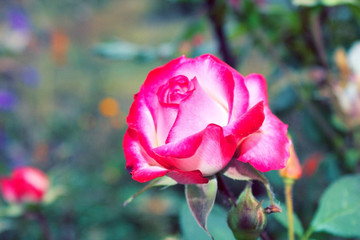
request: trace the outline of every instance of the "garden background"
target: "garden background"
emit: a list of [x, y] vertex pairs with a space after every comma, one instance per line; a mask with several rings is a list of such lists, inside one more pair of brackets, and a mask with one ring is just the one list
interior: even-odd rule
[[[206, 53], [211, 53], [226, 61], [244, 75], [254, 72], [263, 74], [267, 80], [271, 109], [289, 128], [297, 154], [303, 167], [303, 177], [294, 184], [294, 207], [302, 226], [296, 225], [296, 231], [301, 231], [309, 226], [325, 188], [342, 176], [360, 172], [360, 45], [355, 45], [360, 39], [360, 6], [358, 1], [322, 0], [242, 0], [173, 1], [167, 0], [104, 0], [51, 1], [35, 0], [7, 0], [0, 2], [0, 175], [8, 175], [15, 166], [31, 165], [43, 170], [51, 177], [51, 190], [44, 209], [55, 239], [78, 240], [126, 239], [171, 240], [210, 239], [196, 224], [186, 206], [183, 186], [179, 185], [162, 190], [158, 188], [146, 192], [125, 207], [122, 203], [145, 185], [134, 181], [125, 170], [125, 161], [122, 148], [122, 138], [126, 129], [125, 119], [135, 94], [151, 69], [183, 54], [190, 58]], [[41, 239], [41, 232], [35, 221], [28, 219], [18, 219], [19, 209], [0, 200], [0, 240]], [[230, 239], [232, 235], [226, 224], [226, 201], [220, 196], [209, 220], [209, 227], [216, 239]], [[270, 215], [266, 230], [271, 239], [286, 239], [287, 233], [281, 218]], [[278, 201], [284, 203], [284, 184], [277, 171], [266, 173]], [[254, 195], [260, 199], [267, 197], [262, 184], [254, 183]], [[243, 189], [244, 184], [227, 179], [232, 191], [237, 194]], [[346, 239], [324, 232], [314, 234], [314, 239]]]

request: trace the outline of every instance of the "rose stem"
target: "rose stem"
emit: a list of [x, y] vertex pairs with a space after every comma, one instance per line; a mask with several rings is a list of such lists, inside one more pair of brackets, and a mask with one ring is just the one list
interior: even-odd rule
[[221, 192], [228, 197], [228, 198], [232, 203], [235, 207], [236, 205], [236, 199], [233, 194], [232, 194], [227, 186], [224, 182], [221, 175], [217, 174], [216, 176], [218, 181], [218, 187]]
[[224, 61], [228, 64], [233, 67], [236, 67], [236, 63], [235, 59], [231, 53], [229, 41], [227, 40], [224, 27], [225, 13], [226, 4], [224, 1], [214, 0], [207, 0], [206, 2], [210, 21], [212, 24], [214, 32], [216, 36], [219, 47], [219, 50], [222, 55]]
[[285, 178], [284, 177], [285, 189], [285, 197], [287, 210], [288, 220], [288, 239], [290, 240], [294, 240], [294, 229], [293, 210], [292, 192], [292, 188], [294, 181], [293, 179]]
[[[312, 106], [310, 102], [304, 94], [300, 90], [299, 96], [301, 101], [305, 106], [313, 119], [318, 125], [320, 127], [324, 134], [328, 136], [334, 147], [337, 154], [342, 158], [344, 154], [345, 149], [345, 145], [343, 141], [338, 141], [339, 137], [337, 133], [333, 129], [326, 120], [314, 106]], [[277, 64], [280, 70], [286, 74], [293, 71], [288, 67], [281, 61], [281, 57], [271, 43], [267, 35], [263, 31], [259, 30], [255, 34], [256, 39], [260, 41], [266, 48], [271, 54], [270, 55]], [[321, 48], [316, 50], [318, 52], [323, 52], [324, 46], [323, 41], [321, 37], [322, 35], [319, 17], [314, 17], [309, 21], [313, 24], [312, 29], [312, 37], [318, 40], [312, 40], [318, 44], [314, 44], [316, 48]], [[346, 118], [340, 109], [340, 107], [336, 97], [333, 92], [333, 91], [330, 91], [331, 96], [331, 100], [337, 110], [341, 115], [342, 120]], [[327, 75], [326, 82], [330, 89], [331, 90], [330, 85], [331, 81], [331, 75], [328, 69], [326, 69]], [[323, 66], [328, 66], [327, 61], [322, 63]], [[301, 84], [300, 79], [296, 79], [297, 82]], [[323, 56], [318, 61], [323, 61]]]
[[51, 235], [50, 228], [49, 224], [46, 217], [45, 216], [41, 211], [42, 210], [39, 210], [35, 212], [34, 211], [33, 215], [37, 221], [42, 231], [44, 239], [47, 240], [51, 240], [53, 239]]
[[262, 231], [260, 234], [260, 238], [263, 240], [271, 240], [271, 239], [265, 231]]

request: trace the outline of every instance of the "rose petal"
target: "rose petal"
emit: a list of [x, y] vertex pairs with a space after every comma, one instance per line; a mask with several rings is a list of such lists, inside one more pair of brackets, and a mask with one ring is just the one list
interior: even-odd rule
[[[177, 106], [168, 107], [160, 105], [158, 98], [158, 92], [161, 87], [165, 84], [172, 78], [178, 76], [175, 73], [180, 66], [187, 60], [185, 56], [180, 56], [182, 57], [177, 58], [162, 66], [156, 68], [150, 71], [138, 95], [144, 98], [144, 102], [147, 107], [149, 112], [152, 116], [152, 120], [155, 127], [156, 132], [157, 144], [152, 147], [158, 146], [164, 144], [167, 136], [176, 118], [178, 110]], [[141, 114], [141, 109], [138, 113]]]
[[243, 141], [237, 151], [237, 155], [239, 155], [238, 160], [244, 162], [248, 162], [259, 171], [266, 171], [280, 169], [284, 167], [289, 156], [289, 151], [290, 143], [287, 137], [287, 125], [281, 122], [276, 116], [272, 114], [268, 106], [266, 81], [260, 74], [251, 74], [245, 78], [245, 82], [250, 94], [250, 108], [260, 101], [264, 101], [265, 106], [264, 110], [265, 114], [265, 119], [261, 127], [258, 132], [252, 134]]
[[263, 122], [265, 118], [264, 111], [264, 106], [263, 101], [261, 101], [244, 114], [241, 117], [224, 128], [224, 132], [225, 136], [232, 134], [236, 138], [236, 142], [238, 142], [243, 138], [253, 133], [259, 129], [262, 125]]
[[166, 143], [174, 142], [192, 135], [205, 129], [208, 124], [216, 124], [222, 126], [226, 126], [228, 121], [229, 116], [227, 112], [211, 98], [207, 95], [205, 91], [200, 87], [198, 82], [196, 78], [193, 80], [195, 88], [193, 94], [180, 103], [179, 107], [179, 111], [177, 117], [173, 126], [169, 133]]
[[265, 120], [262, 126], [258, 132], [252, 134], [243, 141], [240, 146], [239, 151], [240, 155], [238, 160], [244, 162], [248, 162], [254, 167], [258, 170], [263, 172], [267, 171], [280, 169], [285, 167], [287, 159], [289, 158], [289, 150], [290, 144], [288, 138], [286, 137], [287, 129], [287, 125], [282, 123], [277, 117], [270, 112], [270, 110], [264, 110], [268, 113], [265, 116]]
[[137, 132], [129, 128], [125, 134], [123, 142], [124, 153], [126, 160], [127, 158], [126, 164], [126, 168], [131, 175], [132, 173], [132, 178], [137, 181], [141, 182], [145, 182], [149, 181], [158, 177], [164, 176], [168, 171], [168, 170], [158, 164], [155, 160], [151, 158], [143, 148], [139, 141], [138, 137]]
[[148, 76], [144, 82], [140, 91], [145, 91], [150, 93], [152, 93], [148, 95], [154, 95], [154, 98], [155, 97], [158, 90], [161, 86], [167, 82], [171, 78], [182, 74], [176, 74], [176, 71], [181, 67], [184, 62], [188, 61], [188, 60], [184, 55], [172, 60], [166, 64], [158, 67], [149, 72]]
[[250, 108], [257, 104], [258, 102], [263, 101], [265, 106], [268, 106], [267, 85], [265, 78], [262, 75], [253, 73], [245, 77], [245, 83], [246, 87], [248, 90], [250, 95], [249, 98], [249, 108]]
[[168, 106], [160, 105], [158, 112], [157, 125], [156, 123], [157, 128], [156, 132], [157, 138], [157, 146], [161, 146], [161, 145], [165, 144], [166, 140], [173, 125], [177, 117], [178, 113], [178, 106]]
[[45, 192], [48, 188], [50, 184], [48, 177], [41, 171], [35, 168], [31, 167], [21, 167], [23, 168], [18, 168], [14, 170], [12, 177], [15, 179], [20, 179], [25, 182], [32, 187], [36, 189], [41, 192]]
[[43, 197], [44, 191], [36, 188], [28, 182], [23, 178], [19, 178], [13, 177], [12, 182], [13, 187], [15, 191], [17, 194], [17, 201], [22, 202], [30, 201], [31, 202], [37, 202], [41, 201], [42, 197]]
[[[232, 99], [233, 103], [231, 114], [231, 118], [229, 122], [235, 121], [240, 117], [247, 111], [249, 103], [248, 101], [249, 97], [249, 93], [245, 85], [244, 78], [239, 72], [221, 60], [211, 55], [204, 55], [198, 58], [210, 58], [217, 63], [223, 66], [232, 73], [234, 84], [234, 88], [231, 88], [232, 93], [233, 95]], [[227, 80], [221, 83], [227, 85]], [[217, 88], [213, 88], [213, 90], [217, 91]], [[215, 81], [219, 81], [218, 79]]]
[[32, 202], [40, 202], [44, 194], [44, 190], [41, 190], [36, 188], [30, 183], [26, 181], [27, 180], [21, 177], [23, 176], [18, 176], [14, 177], [14, 175], [12, 178], [8, 179], [2, 179], [1, 182], [2, 193], [4, 197], [8, 202], [17, 203], [29, 201]]
[[14, 187], [12, 183], [12, 180], [7, 178], [1, 178], [0, 180], [0, 184], [1, 192], [5, 200], [9, 202], [18, 202], [18, 197]]
[[191, 171], [172, 170], [167, 173], [167, 175], [176, 181], [181, 184], [201, 184], [206, 183], [210, 180], [208, 179], [203, 177], [200, 171], [199, 170]]
[[205, 176], [209, 176], [214, 174], [226, 166], [233, 156], [236, 148], [236, 144], [234, 136], [231, 135], [224, 137], [223, 130], [220, 126], [213, 124], [209, 124], [203, 131], [181, 140], [164, 145], [154, 149], [154, 151], [158, 156], [157, 160], [162, 164], [169, 164], [171, 167], [185, 171], [201, 170], [202, 174]]
[[[201, 56], [194, 59], [187, 59], [178, 69], [175, 73], [177, 75], [184, 75], [191, 79], [196, 77], [201, 87], [205, 92], [209, 96], [227, 112], [230, 117], [233, 109], [234, 97], [234, 89], [235, 85], [233, 77], [233, 73], [228, 69], [229, 66], [223, 62], [212, 55], [207, 54]], [[247, 88], [243, 87], [245, 94]], [[247, 106], [243, 108], [246, 110]], [[242, 100], [241, 103], [245, 103]], [[243, 99], [248, 99], [247, 97]]]
[[126, 120], [129, 127], [130, 128], [138, 132], [141, 136], [142, 140], [147, 146], [151, 147], [155, 147], [159, 144], [156, 135], [156, 128], [155, 128], [153, 116], [150, 110], [146, 104], [142, 96], [139, 94], [137, 98], [136, 96], [134, 102], [132, 105], [128, 116]]
[[[127, 120], [128, 126], [138, 131], [145, 142], [147, 146], [155, 147], [164, 143], [166, 138], [164, 136], [172, 126], [177, 114], [177, 108], [170, 109], [170, 111], [162, 111], [158, 100], [157, 93], [160, 87], [166, 83], [170, 79], [174, 76], [174, 71], [187, 59], [183, 56], [179, 57], [162, 66], [156, 68], [150, 71], [145, 81], [141, 87], [139, 92], [135, 96], [134, 102], [131, 107]], [[159, 131], [159, 140], [157, 134]], [[167, 122], [163, 120], [167, 118]]]
[[14, 170], [10, 180], [11, 181], [11, 185], [16, 196], [18, 202], [23, 202], [28, 201], [33, 202], [37, 202], [41, 201], [50, 184], [47, 176], [41, 171], [35, 168], [29, 167], [22, 167]]

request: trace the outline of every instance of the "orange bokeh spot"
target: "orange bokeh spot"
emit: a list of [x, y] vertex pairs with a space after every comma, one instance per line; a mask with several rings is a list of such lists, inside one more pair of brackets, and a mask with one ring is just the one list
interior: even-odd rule
[[67, 61], [67, 56], [70, 45], [70, 40], [66, 32], [59, 30], [53, 30], [51, 34], [51, 47], [52, 57], [55, 62], [60, 65], [66, 63]]
[[113, 117], [117, 115], [119, 111], [119, 108], [118, 103], [115, 99], [111, 98], [105, 98], [100, 102], [99, 106], [99, 110], [101, 113], [103, 115], [107, 117]]
[[182, 42], [181, 42], [178, 48], [179, 53], [181, 54], [188, 55], [190, 54], [192, 50], [192, 46], [190, 42], [188, 41], [184, 41]]
[[120, 129], [126, 126], [125, 121], [126, 123], [126, 117], [120, 110], [119, 113], [117, 116], [110, 118], [110, 123], [113, 128], [115, 128]]

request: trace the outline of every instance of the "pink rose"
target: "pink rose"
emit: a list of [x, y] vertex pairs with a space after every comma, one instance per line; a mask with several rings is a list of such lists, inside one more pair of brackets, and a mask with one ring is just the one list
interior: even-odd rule
[[249, 163], [261, 172], [283, 168], [289, 156], [289, 141], [287, 137], [287, 126], [271, 113], [268, 104], [266, 80], [260, 74], [252, 74], [244, 77], [228, 65], [212, 55], [203, 55], [194, 59], [189, 59], [183, 56], [173, 60], [163, 66], [156, 68], [149, 73], [139, 92], [135, 96], [127, 118], [128, 128], [125, 134], [123, 143], [127, 169], [135, 181], [144, 182], [166, 175], [183, 184], [207, 183], [209, 177], [225, 169], [232, 158]]
[[1, 192], [5, 200], [11, 203], [36, 202], [42, 201], [43, 197], [49, 186], [49, 180], [47, 176], [41, 171], [35, 168], [29, 167], [22, 167], [14, 170], [12, 174], [9, 178], [4, 177], [0, 178], [0, 186]]

